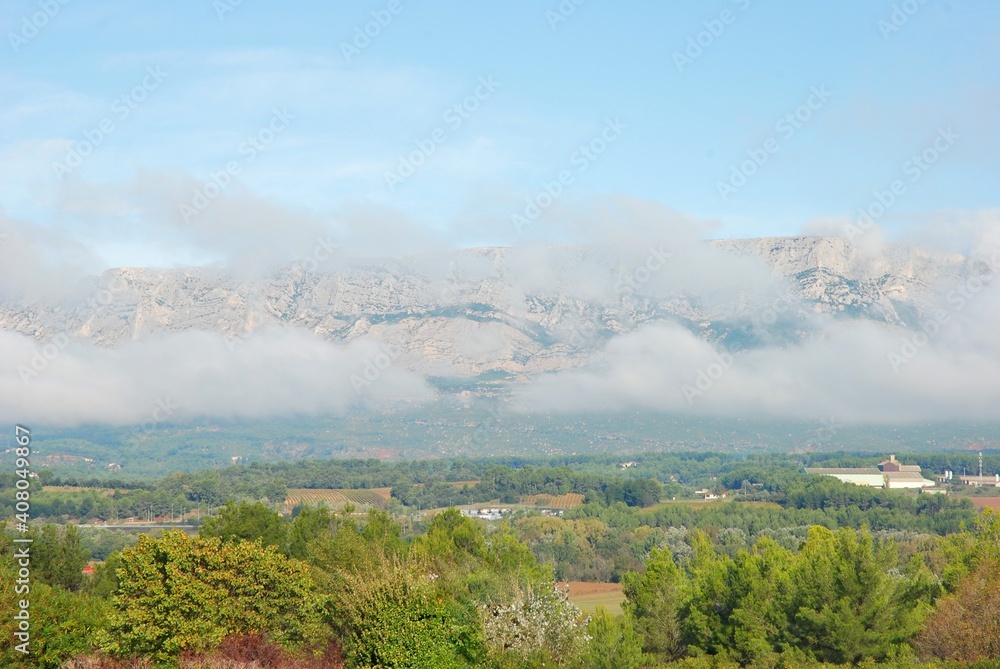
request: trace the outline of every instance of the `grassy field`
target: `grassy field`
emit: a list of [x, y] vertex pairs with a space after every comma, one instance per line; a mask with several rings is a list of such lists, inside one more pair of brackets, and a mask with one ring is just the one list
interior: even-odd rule
[[591, 614], [601, 605], [614, 615], [622, 614], [621, 605], [625, 600], [620, 583], [597, 583], [573, 581], [573, 582], [560, 583], [560, 586], [569, 586], [569, 598], [571, 602], [581, 608], [584, 613]]

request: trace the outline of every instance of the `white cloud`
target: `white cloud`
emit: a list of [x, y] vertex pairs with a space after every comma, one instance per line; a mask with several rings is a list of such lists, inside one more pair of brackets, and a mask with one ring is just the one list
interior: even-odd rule
[[390, 351], [376, 341], [364, 338], [343, 346], [326, 342], [309, 332], [290, 328], [273, 328], [228, 342], [221, 335], [193, 331], [161, 336], [108, 349], [57, 339], [44, 346], [23, 336], [0, 330], [0, 358], [8, 364], [0, 373], [0, 420], [54, 425], [105, 424], [139, 424], [145, 422], [179, 422], [202, 416], [245, 419], [298, 414], [331, 414], [390, 401], [425, 401], [433, 398], [434, 392], [423, 380], [399, 366]]
[[[640, 409], [708, 415], [804, 419], [833, 415], [843, 423], [909, 423], [936, 420], [993, 420], [1000, 400], [1000, 341], [993, 324], [969, 330], [953, 322], [923, 344], [908, 349], [904, 341], [913, 341], [914, 332], [861, 321], [827, 321], [823, 335], [789, 347], [772, 346], [733, 355], [674, 324], [655, 324], [614, 339], [606, 348], [601, 362], [589, 369], [560, 372], [545, 376], [519, 390], [519, 402], [523, 410], [583, 412], [612, 409]], [[979, 310], [1000, 308], [1000, 290], [981, 297]]]

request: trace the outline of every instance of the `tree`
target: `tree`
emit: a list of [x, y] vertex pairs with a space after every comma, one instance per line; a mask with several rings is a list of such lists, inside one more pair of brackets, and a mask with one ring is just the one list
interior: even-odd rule
[[470, 558], [484, 557], [486, 550], [485, 538], [482, 532], [471, 519], [463, 517], [457, 509], [450, 508], [434, 516], [422, 540], [429, 555], [455, 562], [461, 562]]
[[980, 562], [1000, 562], [1000, 513], [992, 509], [984, 509], [982, 513], [977, 517], [972, 531], [964, 531], [947, 537], [943, 543], [944, 554], [947, 560], [942, 580], [945, 587], [949, 592], [954, 592], [967, 574], [973, 571]]
[[[0, 590], [0, 609], [4, 614], [0, 619], [0, 637], [6, 641], [0, 648], [0, 666], [7, 667], [33, 666], [42, 669], [57, 669], [73, 658], [91, 651], [94, 633], [105, 626], [109, 610], [108, 603], [100, 598], [73, 592], [41, 582], [30, 582], [29, 589], [16, 592], [14, 586], [18, 571], [5, 562], [0, 567], [0, 583], [5, 584]], [[25, 641], [15, 636], [19, 623], [15, 616], [21, 609], [20, 604], [23, 599], [28, 603], [27, 613], [30, 626], [28, 650], [30, 655], [25, 656], [16, 647]]]
[[[407, 553], [407, 546], [401, 538], [402, 528], [385, 512], [374, 510], [368, 514], [367, 523], [361, 528], [351, 514], [351, 508], [349, 504], [340, 515], [328, 515], [329, 521], [308, 541], [306, 553], [308, 562], [321, 570], [324, 579], [337, 579], [348, 574], [367, 574], [379, 570], [386, 564], [401, 558]], [[293, 547], [302, 542], [294, 538], [298, 532], [293, 522]], [[307, 515], [303, 523], [312, 524]]]
[[96, 566], [95, 572], [86, 583], [84, 589], [86, 593], [105, 600], [110, 599], [118, 589], [120, 585], [117, 572], [120, 562], [121, 552], [115, 552], [110, 555], [105, 562]]
[[750, 550], [738, 551], [729, 581], [736, 602], [730, 617], [732, 632], [732, 647], [741, 664], [764, 664], [767, 659], [783, 650], [788, 641], [788, 627], [787, 608], [790, 592], [790, 572], [793, 559], [791, 553], [772, 540], [764, 537]]
[[725, 654], [731, 645], [732, 632], [729, 618], [735, 606], [734, 595], [729, 586], [728, 582], [733, 560], [727, 556], [717, 554], [710, 537], [702, 531], [691, 532], [690, 540], [693, 550], [693, 556], [688, 565], [691, 576], [691, 593], [681, 614], [684, 618], [682, 628], [684, 641], [695, 654]]
[[387, 512], [374, 509], [368, 512], [365, 524], [360, 535], [371, 545], [379, 547], [379, 552], [388, 557], [399, 557], [405, 552], [406, 547], [401, 537], [401, 527]]
[[641, 573], [629, 572], [623, 576], [623, 591], [626, 597], [625, 608], [628, 616], [635, 620], [635, 628], [643, 640], [643, 650], [665, 661], [671, 661], [682, 656], [685, 649], [682, 640], [679, 613], [687, 598], [684, 575], [681, 569], [677, 566], [668, 548], [654, 548], [646, 561], [645, 571]]
[[790, 622], [798, 647], [812, 649], [819, 660], [837, 663], [856, 662], [863, 658], [883, 659], [894, 653], [919, 630], [921, 619], [929, 609], [928, 594], [924, 588], [914, 588], [912, 582], [920, 574], [911, 574], [909, 578], [894, 578], [888, 572], [896, 563], [896, 546], [887, 543], [876, 546], [870, 534], [843, 528], [835, 533], [825, 528], [813, 527], [796, 560], [792, 575], [793, 598]]
[[232, 541], [224, 543], [218, 538], [190, 539], [181, 531], [167, 531], [159, 540], [143, 536], [136, 546], [122, 551], [118, 568], [119, 588], [112, 599], [115, 609], [107, 630], [99, 636], [102, 648], [115, 656], [147, 655], [161, 662], [171, 662], [182, 651], [206, 651], [216, 647], [228, 634], [249, 634], [260, 632], [282, 645], [293, 647], [321, 642], [325, 635], [321, 619], [322, 599], [315, 594], [306, 564], [282, 556], [273, 546], [263, 547], [260, 542]]
[[629, 506], [650, 506], [658, 503], [664, 489], [657, 481], [650, 479], [621, 479], [608, 484], [605, 490], [606, 501], [609, 505], [620, 500]]
[[87, 550], [82, 547], [79, 532], [73, 524], [66, 525], [61, 532], [54, 524], [47, 523], [39, 531], [32, 530], [31, 557], [32, 572], [40, 581], [72, 591], [79, 590], [83, 582], [83, 569], [86, 565], [89, 557]]
[[296, 559], [305, 560], [309, 557], [309, 544], [324, 533], [329, 533], [335, 518], [327, 508], [316, 508], [305, 506], [297, 514], [288, 529], [288, 555]]
[[582, 658], [582, 664], [589, 669], [636, 669], [643, 661], [643, 637], [634, 629], [632, 616], [614, 617], [604, 607], [599, 607], [591, 617], [587, 627], [587, 633], [590, 638]]
[[224, 541], [240, 540], [253, 541], [260, 539], [265, 546], [275, 546], [284, 552], [286, 541], [286, 529], [283, 524], [281, 516], [260, 502], [251, 503], [243, 502], [236, 504], [230, 501], [217, 515], [207, 519], [200, 528], [199, 536], [220, 538]]

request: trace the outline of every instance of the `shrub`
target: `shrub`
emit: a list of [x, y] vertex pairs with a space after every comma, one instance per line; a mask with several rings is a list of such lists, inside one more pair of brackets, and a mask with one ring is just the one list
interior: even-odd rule
[[982, 562], [975, 570], [963, 578], [956, 592], [939, 600], [933, 614], [929, 617], [923, 630], [913, 643], [922, 656], [968, 663], [992, 659], [1000, 657], [1000, 562], [991, 560]]
[[581, 610], [568, 601], [568, 589], [549, 586], [529, 586], [525, 588], [517, 587], [511, 602], [501, 605], [482, 608], [483, 626], [487, 644], [495, 655], [512, 655], [525, 660], [549, 657], [562, 662], [578, 656], [589, 639], [585, 632], [586, 620], [582, 620]]
[[476, 662], [481, 654], [481, 631], [472, 616], [455, 602], [444, 598], [437, 593], [429, 576], [411, 572], [399, 565], [388, 565], [375, 573], [346, 575], [339, 594], [332, 601], [332, 622], [340, 630], [351, 665], [381, 669], [462, 669]]
[[275, 548], [242, 541], [222, 543], [220, 539], [190, 539], [180, 531], [168, 531], [159, 539], [141, 538], [139, 544], [122, 552], [118, 568], [119, 588], [112, 600], [115, 607], [108, 630], [100, 635], [101, 648], [115, 656], [151, 656], [161, 662], [174, 662], [181, 652], [205, 652], [216, 647], [230, 634], [267, 633], [270, 638], [286, 647], [304, 647], [320, 643], [326, 636], [321, 620], [321, 600], [312, 591], [312, 582], [305, 564], [282, 556]]

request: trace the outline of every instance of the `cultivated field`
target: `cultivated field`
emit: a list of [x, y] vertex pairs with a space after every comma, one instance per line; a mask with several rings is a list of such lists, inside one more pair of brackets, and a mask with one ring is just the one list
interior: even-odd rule
[[569, 586], [569, 598], [571, 602], [581, 608], [584, 613], [591, 614], [600, 606], [604, 607], [611, 613], [617, 615], [621, 613], [621, 605], [625, 600], [621, 583], [599, 583], [572, 581], [560, 583], [560, 587]]
[[970, 497], [974, 505], [979, 509], [988, 508], [996, 509], [1000, 510], [1000, 497]]
[[558, 496], [543, 494], [523, 496], [521, 499], [521, 504], [533, 505], [550, 508], [565, 509], [570, 509], [583, 504], [585, 495], [577, 493], [568, 493], [564, 495]]
[[324, 505], [332, 509], [342, 508], [345, 504], [349, 502], [355, 505], [361, 505], [379, 508], [384, 508], [390, 498], [391, 488], [353, 489], [324, 489], [290, 488], [287, 492], [285, 506], [293, 507], [301, 503], [312, 506]]

